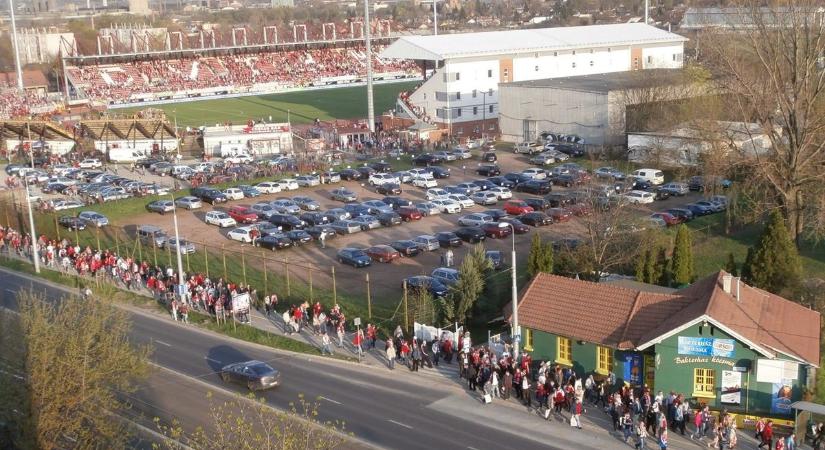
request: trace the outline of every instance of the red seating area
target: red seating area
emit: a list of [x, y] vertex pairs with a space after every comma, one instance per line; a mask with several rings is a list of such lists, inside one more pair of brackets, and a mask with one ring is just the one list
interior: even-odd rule
[[[260, 84], [276, 83], [282, 87], [297, 87], [306, 86], [325, 78], [353, 76], [364, 76], [366, 69], [366, 56], [363, 48], [328, 48], [206, 57], [196, 56], [189, 59], [138, 61], [127, 63], [68, 67], [70, 81], [89, 98], [109, 103], [122, 103], [134, 100], [137, 95], [145, 93], [179, 93], [190, 90], [225, 87], [230, 89], [249, 90]], [[382, 60], [373, 56], [374, 74], [401, 72], [414, 75], [419, 72], [411, 61]], [[373, 54], [377, 54], [383, 49], [378, 45]]]
[[36, 113], [48, 113], [56, 111], [61, 105], [51, 101], [45, 96], [37, 94], [32, 91], [20, 92], [16, 86], [9, 85], [4, 81], [0, 81], [0, 119], [9, 119], [29, 116]]

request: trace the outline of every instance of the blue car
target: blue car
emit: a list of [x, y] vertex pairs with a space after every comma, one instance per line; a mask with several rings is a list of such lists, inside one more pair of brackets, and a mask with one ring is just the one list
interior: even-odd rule
[[443, 297], [447, 295], [449, 291], [449, 288], [438, 280], [432, 277], [422, 275], [420, 276], [413, 276], [405, 279], [407, 288], [410, 290], [419, 290], [426, 289], [434, 296], [439, 297]]
[[712, 214], [714, 212], [711, 208], [693, 203], [694, 204], [687, 204], [682, 207], [689, 210], [693, 213], [694, 217]]
[[243, 192], [243, 193], [246, 198], [252, 198], [257, 197], [261, 195], [261, 192], [256, 188], [252, 186], [248, 185], [241, 185], [237, 187]]
[[350, 265], [356, 268], [360, 268], [370, 266], [373, 260], [361, 249], [353, 248], [345, 248], [338, 251], [336, 258], [340, 263]]

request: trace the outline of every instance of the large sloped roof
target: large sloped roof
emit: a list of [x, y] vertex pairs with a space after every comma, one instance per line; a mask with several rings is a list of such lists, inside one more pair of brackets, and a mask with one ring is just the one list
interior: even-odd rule
[[513, 30], [472, 33], [465, 33], [401, 37], [388, 47], [379, 55], [383, 58], [425, 60], [441, 60], [453, 58], [511, 54], [596, 47], [664, 43], [674, 43], [687, 41], [685, 37], [642, 23], [617, 24]]
[[530, 284], [519, 302], [520, 324], [530, 328], [622, 349], [644, 349], [696, 320], [706, 320], [714, 323], [768, 356], [774, 356], [779, 353], [804, 361], [815, 366], [819, 366], [820, 330], [820, 314], [816, 311], [762, 290], [740, 283], [737, 296], [736, 279], [729, 294], [724, 288], [724, 278], [728, 273], [720, 271], [685, 288], [668, 294], [650, 292], [601, 283], [586, 282], [548, 274], [539, 274]]

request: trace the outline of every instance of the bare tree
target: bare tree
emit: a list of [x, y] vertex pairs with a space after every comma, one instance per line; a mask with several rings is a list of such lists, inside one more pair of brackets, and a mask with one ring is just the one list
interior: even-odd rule
[[825, 80], [822, 64], [825, 53], [825, 22], [817, 10], [821, 3], [815, 0], [798, 0], [793, 2], [740, 0], [733, 3], [741, 8], [741, 15], [728, 29], [710, 34], [703, 44], [705, 64], [716, 76], [721, 87], [730, 94], [727, 112], [742, 122], [756, 122], [770, 142], [770, 150], [763, 153], [756, 152], [740, 155], [749, 163], [753, 175], [748, 184], [767, 193], [773, 207], [780, 208], [798, 244], [804, 232], [822, 233], [822, 221], [813, 220], [809, 227], [805, 218], [821, 215], [820, 203], [815, 201], [820, 193], [820, 186], [825, 178], [825, 133], [825, 115], [823, 111]]
[[18, 294], [19, 316], [5, 311], [0, 318], [0, 421], [9, 425], [13, 447], [50, 449], [61, 448], [123, 448], [130, 436], [128, 424], [115, 416], [126, 407], [120, 395], [134, 392], [137, 381], [148, 373], [149, 347], [135, 347], [128, 339], [130, 321], [123, 311], [101, 300], [70, 297], [51, 303], [42, 295], [26, 292]]

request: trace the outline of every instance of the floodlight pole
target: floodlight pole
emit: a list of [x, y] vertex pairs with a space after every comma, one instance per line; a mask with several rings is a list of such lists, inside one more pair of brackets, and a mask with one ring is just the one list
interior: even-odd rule
[[9, 0], [10, 15], [12, 32], [12, 39], [15, 61], [15, 66], [17, 77], [17, 86], [19, 90], [23, 91], [24, 87], [19, 52], [18, 40], [15, 16], [14, 0]]
[[434, 35], [438, 35], [438, 28], [437, 7], [437, 0], [433, 0], [433, 17], [434, 31]]
[[33, 261], [35, 273], [40, 274], [40, 267], [38, 243], [33, 214], [29, 186], [27, 177], [23, 176], [26, 190], [26, 199], [28, 210], [29, 221], [32, 241]]
[[375, 133], [375, 117], [374, 106], [373, 83], [372, 53], [371, 48], [371, 40], [370, 36], [371, 32], [370, 27], [369, 4], [369, 0], [364, 0], [364, 5], [365, 9], [364, 14], [364, 30], [367, 64], [366, 62], [367, 78], [367, 90], [368, 126], [371, 134]]
[[517, 271], [515, 243], [516, 230], [513, 224], [508, 223], [512, 230], [511, 272], [512, 292], [511, 300], [512, 306], [512, 322], [511, 327], [513, 351], [513, 356], [514, 360], [518, 357], [519, 351], [520, 335], [518, 321], [518, 304], [517, 281]]

